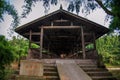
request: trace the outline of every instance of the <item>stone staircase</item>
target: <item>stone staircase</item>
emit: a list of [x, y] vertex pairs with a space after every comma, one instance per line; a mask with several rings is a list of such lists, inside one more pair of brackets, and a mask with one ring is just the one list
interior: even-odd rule
[[[112, 76], [112, 75], [106, 68], [98, 67], [95, 61], [90, 59], [86, 60], [74, 60], [76, 65], [77, 65], [79, 69], [79, 66], [86, 74], [92, 78], [92, 80], [118, 80], [116, 78]], [[51, 63], [46, 63], [42, 64], [44, 65], [43, 69], [44, 67], [43, 72], [43, 78], [42, 79], [38, 77], [29, 77], [29, 79], [25, 79], [27, 78], [24, 76], [18, 76], [18, 79], [16, 76], [16, 79], [15, 78], [15, 76], [14, 76], [10, 79], [9, 80], [56, 80], [60, 80], [60, 74], [58, 72], [57, 66], [55, 62], [56, 60], [55, 61], [51, 61]], [[18, 75], [19, 73], [19, 71], [14, 72]], [[74, 68], [70, 69], [71, 70], [75, 71], [72, 69]]]
[[94, 61], [90, 60], [84, 60], [80, 62], [79, 63], [78, 65], [93, 79], [91, 80], [118, 80], [116, 78], [112, 76], [112, 75], [106, 68], [102, 68], [98, 67]]
[[60, 80], [58, 75], [57, 68], [55, 64], [44, 64], [44, 74], [43, 72], [44, 78], [46, 80]]

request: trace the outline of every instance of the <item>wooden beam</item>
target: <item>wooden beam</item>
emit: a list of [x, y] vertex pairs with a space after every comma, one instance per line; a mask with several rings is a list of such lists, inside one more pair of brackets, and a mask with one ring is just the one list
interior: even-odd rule
[[[40, 32], [32, 32], [31, 35], [40, 35]], [[22, 34], [25, 35], [30, 35], [30, 33], [24, 33], [26, 34]]]
[[74, 36], [52, 36], [49, 38], [77, 38]]
[[62, 20], [54, 20], [54, 22], [69, 22], [69, 20], [65, 20], [61, 19]]
[[93, 34], [91, 33], [84, 33], [84, 35], [88, 35], [88, 36]]
[[43, 45], [43, 28], [41, 28], [41, 32], [40, 39], [40, 59], [42, 59], [42, 55]]
[[85, 45], [92, 43], [93, 42], [85, 42]]
[[41, 43], [39, 42], [41, 41], [37, 42], [32, 42], [38, 44]]
[[85, 43], [84, 34], [83, 27], [81, 27], [81, 36], [82, 46], [83, 58], [84, 60], [86, 58], [85, 49]]
[[[80, 26], [43, 26], [43, 28], [48, 29], [67, 29], [76, 28], [80, 28]], [[41, 28], [41, 27], [40, 26], [40, 28]]]

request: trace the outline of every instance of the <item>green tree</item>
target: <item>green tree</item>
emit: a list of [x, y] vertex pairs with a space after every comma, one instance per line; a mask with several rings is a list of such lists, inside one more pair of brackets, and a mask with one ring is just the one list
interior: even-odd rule
[[0, 22], [3, 21], [4, 21], [3, 15], [6, 14], [11, 15], [13, 19], [11, 26], [13, 26], [14, 29], [17, 25], [18, 26], [20, 20], [18, 15], [17, 11], [14, 6], [10, 4], [7, 0], [0, 0]]
[[10, 44], [14, 49], [15, 60], [18, 61], [21, 57], [25, 57], [26, 56], [28, 52], [26, 51], [28, 51], [28, 47], [29, 43], [28, 40], [25, 39], [19, 36], [15, 37], [17, 36], [13, 36], [12, 40], [9, 41]]
[[96, 43], [97, 43], [97, 49], [99, 54], [102, 55], [103, 59], [104, 62], [107, 63], [111, 64], [116, 65], [120, 64], [119, 60], [120, 62], [120, 41], [119, 43], [120, 36], [118, 35], [113, 34], [109, 34], [109, 35], [104, 36], [98, 39]]
[[0, 36], [0, 80], [5, 80], [5, 76], [6, 72], [5, 74], [5, 69], [8, 64], [9, 66], [11, 62], [14, 61], [14, 56], [13, 49], [10, 45], [8, 41], [6, 40], [4, 36]]
[[[84, 12], [86, 15], [91, 14], [89, 13], [97, 8], [101, 8], [107, 13], [106, 20], [107, 21], [110, 17], [111, 21], [110, 28], [111, 30], [120, 29], [120, 8], [119, 10], [120, 5], [118, 4], [120, 4], [120, 0], [63, 0], [66, 1], [69, 3], [68, 10], [69, 11], [73, 12], [75, 10], [77, 14], [80, 12], [80, 8], [83, 14]], [[36, 2], [43, 1], [43, 5], [46, 11], [45, 11], [46, 13], [48, 9], [49, 10], [50, 9], [46, 7], [50, 7], [50, 4], [55, 5], [57, 5], [58, 1], [59, 0], [25, 0], [25, 4], [23, 8], [24, 10], [23, 15], [22, 13], [23, 17], [25, 17], [27, 13], [28, 15], [32, 9], [32, 6], [34, 6]]]

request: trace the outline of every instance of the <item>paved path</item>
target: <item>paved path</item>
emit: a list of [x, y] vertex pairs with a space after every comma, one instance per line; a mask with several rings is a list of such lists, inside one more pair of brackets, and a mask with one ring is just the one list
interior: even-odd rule
[[72, 60], [57, 60], [56, 62], [59, 75], [60, 79], [61, 80], [92, 80], [79, 66]]

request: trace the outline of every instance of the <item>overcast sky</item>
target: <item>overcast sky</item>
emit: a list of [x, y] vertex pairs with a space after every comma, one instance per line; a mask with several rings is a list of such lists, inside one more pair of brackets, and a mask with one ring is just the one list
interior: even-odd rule
[[[41, 2], [40, 2], [36, 4], [35, 7], [32, 8], [32, 12], [26, 17], [28, 18], [21, 19], [20, 25], [18, 26], [25, 24], [38, 18], [44, 15], [45, 15], [44, 10], [45, 10]], [[104, 22], [106, 14], [102, 9], [98, 9], [94, 11], [90, 14], [91, 15], [85, 16], [81, 13], [78, 15], [84, 17], [92, 21], [107, 27], [109, 26], [109, 22], [106, 23]], [[8, 38], [10, 38], [8, 34], [10, 25], [12, 20], [12, 17], [9, 15], [5, 14], [4, 17], [4, 22], [1, 22], [0, 25], [0, 34], [3, 35], [4, 35]], [[23, 10], [22, 7], [24, 3], [24, 0], [9, 0], [11, 4], [13, 4], [18, 11], [18, 12], [20, 16]], [[64, 10], [65, 9], [66, 11], [68, 4], [64, 2], [58, 2], [61, 3], [56, 6], [53, 5], [51, 6], [49, 11], [48, 14], [59, 9], [60, 8], [60, 4], [62, 4]]]

